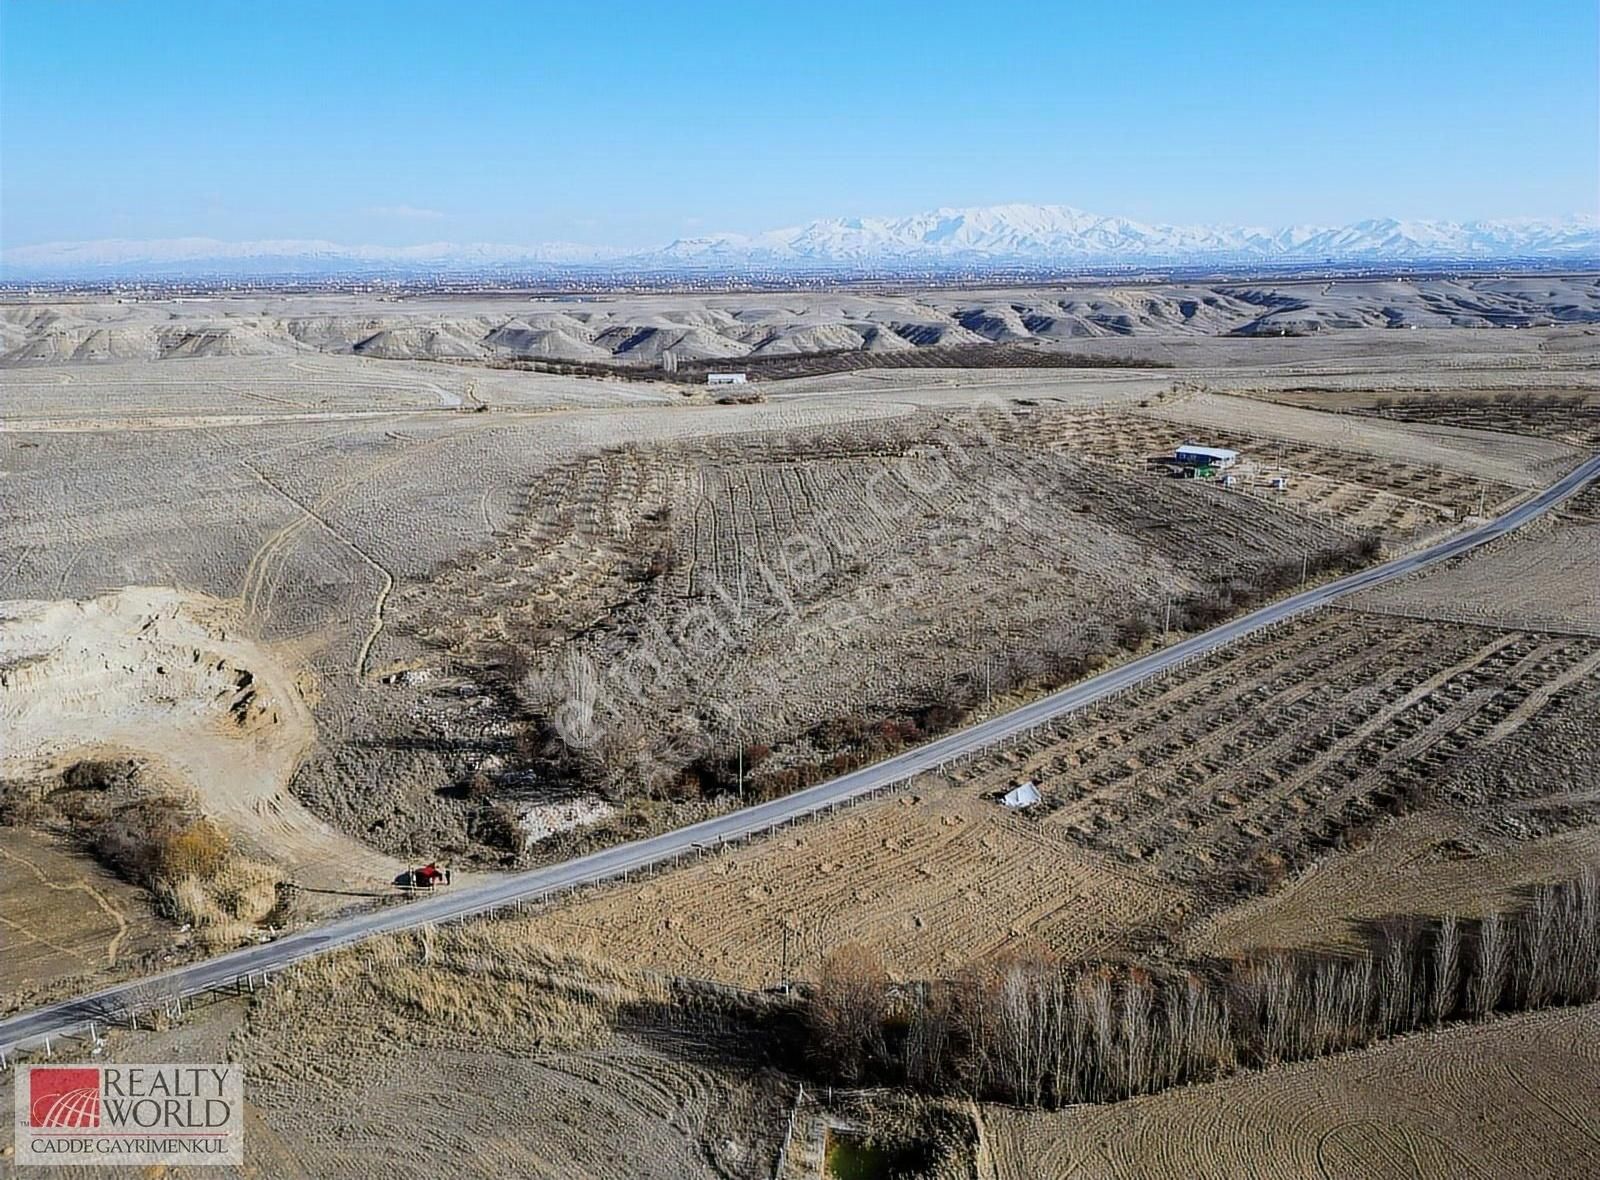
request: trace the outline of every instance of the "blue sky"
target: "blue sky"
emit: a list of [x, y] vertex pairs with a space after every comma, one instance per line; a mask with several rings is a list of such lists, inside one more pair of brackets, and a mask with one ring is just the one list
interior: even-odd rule
[[324, 237], [347, 243], [573, 241], [638, 247], [711, 230], [756, 231], [819, 217], [910, 213], [942, 205], [1041, 202], [1170, 222], [1331, 223], [1378, 215], [1413, 217], [1558, 216], [1595, 211], [1600, 20], [1594, 0], [1494, 3], [943, 4], [939, 3], [667, 4], [155, 2], [4, 0], [0, 4], [0, 240], [5, 246], [108, 237]]

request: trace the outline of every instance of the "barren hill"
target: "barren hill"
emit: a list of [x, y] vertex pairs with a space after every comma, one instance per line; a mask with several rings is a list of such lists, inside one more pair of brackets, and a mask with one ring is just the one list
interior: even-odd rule
[[593, 362], [658, 367], [669, 353], [680, 362], [830, 352], [885, 352], [937, 346], [1007, 343], [1070, 351], [1096, 341], [1149, 337], [1307, 336], [1353, 329], [1434, 329], [1600, 324], [1600, 279], [1592, 275], [1035, 288], [902, 294], [806, 293], [383, 300], [366, 296], [264, 297], [182, 301], [19, 303], [0, 312], [0, 365], [9, 366], [222, 356], [269, 356], [319, 352], [401, 360]]

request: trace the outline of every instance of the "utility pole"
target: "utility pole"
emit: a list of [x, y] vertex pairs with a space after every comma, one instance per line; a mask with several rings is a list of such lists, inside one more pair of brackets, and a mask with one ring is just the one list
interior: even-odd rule
[[1302, 573], [1301, 584], [1302, 588], [1306, 583], [1308, 578], [1309, 556], [1308, 551], [1303, 551]]
[[1166, 598], [1163, 631], [1163, 642], [1166, 642], [1170, 631], [1170, 624], [1172, 604], [1170, 591]]
[[789, 929], [787, 924], [779, 920], [782, 933], [782, 953], [780, 981], [787, 993], [788, 981], [788, 972], [787, 968], [789, 936]]

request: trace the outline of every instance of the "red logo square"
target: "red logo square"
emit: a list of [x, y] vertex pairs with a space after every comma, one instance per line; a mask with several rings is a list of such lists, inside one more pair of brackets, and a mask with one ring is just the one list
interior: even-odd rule
[[100, 1124], [100, 1070], [96, 1068], [36, 1068], [29, 1071], [29, 1124], [35, 1128], [97, 1128]]

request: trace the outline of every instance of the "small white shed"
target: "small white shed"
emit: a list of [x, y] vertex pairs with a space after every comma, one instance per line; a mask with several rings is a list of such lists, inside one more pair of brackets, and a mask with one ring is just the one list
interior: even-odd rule
[[744, 385], [747, 381], [747, 375], [743, 372], [708, 372], [707, 377], [707, 385]]
[[1001, 803], [1008, 808], [1025, 808], [1040, 802], [1041, 796], [1033, 782], [1028, 781], [1021, 784], [1003, 796]]

